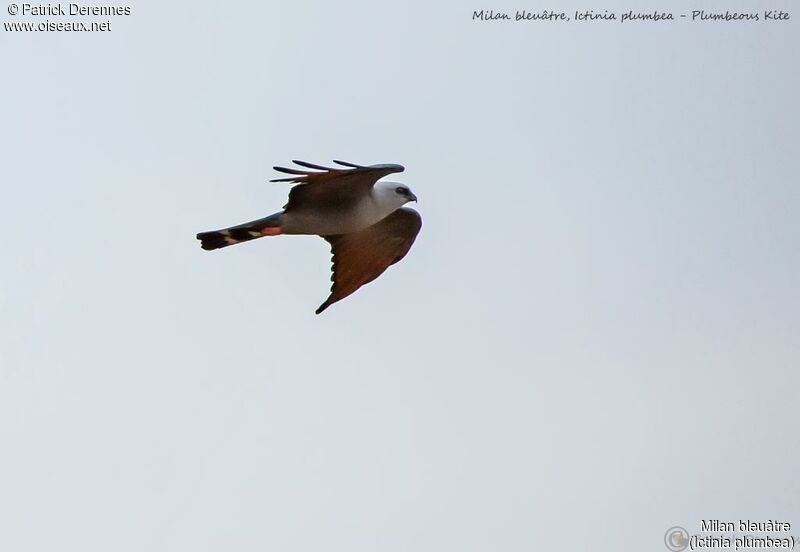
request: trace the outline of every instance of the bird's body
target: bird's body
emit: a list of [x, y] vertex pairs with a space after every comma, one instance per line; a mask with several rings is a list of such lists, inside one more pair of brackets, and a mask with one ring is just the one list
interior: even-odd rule
[[275, 167], [275, 169], [295, 176], [272, 180], [298, 183], [290, 191], [289, 200], [282, 211], [264, 218], [220, 230], [197, 234], [203, 248], [209, 250], [216, 249], [266, 236], [285, 234], [321, 235], [331, 244], [333, 255], [333, 284], [330, 297], [317, 311], [318, 313], [377, 277], [389, 266], [402, 259], [410, 248], [421, 226], [421, 219], [416, 211], [401, 206], [417, 199], [405, 185], [389, 182], [378, 182], [384, 175], [405, 170], [401, 165], [382, 165], [362, 166], [336, 161], [349, 169], [332, 168], [295, 161], [300, 166], [318, 170], [313, 171]]
[[346, 194], [332, 202], [326, 202], [320, 205], [310, 205], [300, 209], [291, 209], [281, 213], [281, 225], [284, 234], [298, 234], [327, 235], [344, 234], [358, 231], [373, 225], [407, 202], [407, 199], [398, 196], [394, 190], [402, 184], [390, 182], [378, 182], [365, 194], [351, 196]]

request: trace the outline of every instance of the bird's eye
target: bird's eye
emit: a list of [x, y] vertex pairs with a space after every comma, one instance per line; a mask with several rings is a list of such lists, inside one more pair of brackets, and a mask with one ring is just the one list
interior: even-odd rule
[[407, 195], [409, 192], [408, 188], [402, 187], [397, 187], [395, 191], [396, 191], [397, 194], [403, 195]]

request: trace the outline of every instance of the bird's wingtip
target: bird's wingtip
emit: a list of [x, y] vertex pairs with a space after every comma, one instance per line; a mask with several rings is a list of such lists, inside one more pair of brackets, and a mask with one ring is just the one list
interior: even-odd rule
[[397, 164], [376, 164], [369, 167], [373, 169], [384, 170], [394, 173], [402, 172], [406, 169], [404, 166]]

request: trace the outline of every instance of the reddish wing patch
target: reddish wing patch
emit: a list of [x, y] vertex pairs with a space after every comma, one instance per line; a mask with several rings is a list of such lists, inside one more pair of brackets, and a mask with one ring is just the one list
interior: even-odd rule
[[408, 252], [420, 230], [422, 224], [420, 215], [412, 209], [402, 208], [397, 210], [377, 223], [361, 231], [343, 235], [325, 236], [326, 240], [331, 244], [333, 269], [331, 293], [327, 300], [315, 312], [319, 314], [332, 304], [346, 297], [382, 274], [388, 267], [402, 259]]
[[284, 209], [289, 211], [306, 206], [323, 209], [326, 204], [339, 204], [358, 199], [380, 179], [389, 174], [404, 171], [404, 166], [393, 164], [362, 166], [340, 161], [333, 162], [348, 168], [328, 167], [296, 160], [293, 162], [305, 169], [290, 168], [275, 166], [275, 170], [293, 175], [286, 178], [273, 179], [272, 182], [294, 182], [299, 184], [290, 190], [289, 200]]

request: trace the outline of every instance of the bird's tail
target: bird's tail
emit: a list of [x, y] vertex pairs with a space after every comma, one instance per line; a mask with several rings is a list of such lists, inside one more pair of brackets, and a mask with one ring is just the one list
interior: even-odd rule
[[201, 241], [201, 247], [206, 250], [212, 250], [225, 247], [265, 236], [272, 236], [281, 234], [280, 215], [283, 213], [277, 213], [267, 217], [224, 229], [198, 233], [196, 237]]

